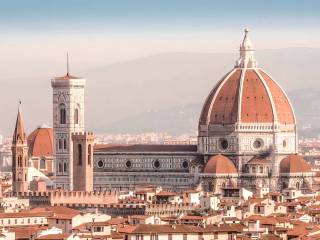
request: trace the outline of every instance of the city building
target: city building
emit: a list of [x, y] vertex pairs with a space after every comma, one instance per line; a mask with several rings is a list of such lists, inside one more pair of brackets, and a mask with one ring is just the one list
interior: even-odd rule
[[[254, 49], [246, 28], [244, 38], [240, 46], [240, 56], [235, 65], [214, 87], [205, 101], [199, 120], [197, 145], [159, 144], [94, 144], [95, 134], [85, 132], [84, 101], [85, 79], [70, 75], [68, 70], [65, 76], [52, 79], [53, 99], [53, 133], [47, 128], [43, 127], [36, 130], [30, 135], [29, 152], [19, 109], [12, 147], [14, 186], [14, 191], [28, 191], [26, 172], [28, 168], [28, 158], [30, 154], [33, 168], [49, 175], [53, 170], [55, 187], [67, 190], [88, 191], [96, 190], [103, 191], [112, 189], [123, 190], [131, 190], [141, 185], [160, 186], [167, 190], [184, 191], [190, 188], [197, 188], [229, 196], [239, 196], [241, 187], [255, 192], [258, 187], [279, 191], [286, 188], [295, 188], [305, 192], [312, 191], [313, 174], [309, 165], [298, 153], [297, 126], [293, 108], [283, 89], [258, 65], [254, 55]], [[45, 178], [38, 174], [38, 178]], [[22, 164], [20, 157], [24, 159]]]

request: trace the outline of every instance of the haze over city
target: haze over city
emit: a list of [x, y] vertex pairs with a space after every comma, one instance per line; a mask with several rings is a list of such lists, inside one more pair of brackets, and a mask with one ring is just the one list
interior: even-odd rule
[[[250, 27], [255, 48], [259, 57], [259, 64], [267, 69], [274, 69], [273, 76], [289, 91], [305, 88], [317, 88], [317, 71], [316, 63], [320, 56], [320, 43], [318, 7], [318, 1], [281, 1], [268, 1], [268, 4], [258, 1], [248, 1], [244, 4], [238, 1], [198, 1], [196, 5], [191, 1], [92, 1], [30, 1], [26, 2], [14, 1], [5, 1], [1, 3], [0, 16], [0, 62], [1, 66], [0, 81], [2, 87], [0, 93], [4, 100], [0, 104], [0, 131], [6, 135], [10, 135], [18, 101], [22, 99], [27, 130], [31, 130], [42, 123], [52, 126], [50, 78], [66, 74], [66, 52], [69, 52], [71, 73], [88, 79], [86, 95], [87, 127], [100, 132], [134, 132], [137, 127], [130, 125], [125, 130], [118, 126], [120, 121], [126, 121], [149, 112], [184, 107], [190, 104], [202, 104], [211, 88], [234, 63], [239, 47], [239, 30]], [[285, 69], [295, 65], [311, 74], [307, 77], [277, 67], [282, 63]], [[193, 124], [183, 128], [178, 132], [183, 132], [189, 127], [195, 128], [200, 108], [196, 108], [191, 116]], [[159, 126], [159, 131], [165, 130], [166, 126]], [[287, 48], [296, 48], [294, 54]], [[144, 122], [145, 116], [136, 122]], [[150, 127], [157, 128], [157, 123]], [[223, 52], [222, 62], [220, 56]]]

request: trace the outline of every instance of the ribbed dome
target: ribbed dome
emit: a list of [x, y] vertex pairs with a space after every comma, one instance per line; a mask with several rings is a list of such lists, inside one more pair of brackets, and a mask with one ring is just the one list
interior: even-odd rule
[[230, 124], [238, 122], [249, 123], [267, 123], [278, 122], [284, 124], [295, 124], [295, 119], [294, 114], [289, 101], [285, 94], [275, 81], [261, 69], [238, 69], [234, 68], [222, 81], [220, 81], [210, 94], [205, 103], [200, 118], [200, 124]]
[[235, 166], [230, 159], [224, 156], [219, 154], [220, 155], [216, 155], [210, 158], [205, 167], [203, 171], [203, 173], [208, 174], [236, 174], [238, 173], [236, 168]]
[[311, 168], [310, 166], [300, 155], [296, 154], [292, 154], [285, 158], [280, 162], [280, 173], [288, 174], [289, 173], [304, 173], [311, 172]]
[[283, 124], [295, 124], [295, 116], [288, 98], [285, 93], [277, 83], [266, 73], [261, 68], [257, 68], [257, 64], [254, 58], [252, 45], [247, 35], [248, 31], [246, 29], [246, 34], [240, 49], [240, 57], [236, 64], [235, 68], [223, 77], [221, 81], [216, 85], [207, 98], [203, 107], [199, 122], [200, 125], [219, 124], [233, 124], [238, 122], [247, 123], [273, 123], [277, 122]]
[[48, 157], [53, 156], [53, 129], [46, 126], [41, 126], [35, 130], [29, 135], [27, 141], [28, 139], [29, 152], [32, 157]]

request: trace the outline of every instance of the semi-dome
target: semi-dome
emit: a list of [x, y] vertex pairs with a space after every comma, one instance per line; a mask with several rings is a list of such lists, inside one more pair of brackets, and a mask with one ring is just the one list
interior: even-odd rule
[[311, 172], [311, 168], [310, 166], [300, 155], [296, 154], [292, 154], [282, 159], [284, 160], [281, 160], [279, 169], [281, 174], [302, 173], [307, 173]]
[[238, 173], [236, 168], [232, 161], [228, 158], [220, 154], [219, 154], [210, 158], [205, 167], [203, 171], [203, 173], [208, 174], [236, 174]]
[[29, 151], [31, 157], [48, 157], [53, 156], [53, 131], [50, 127], [43, 125], [34, 130], [28, 137], [28, 141]]
[[257, 67], [257, 63], [254, 58], [254, 53], [252, 45], [248, 35], [248, 30], [245, 30], [245, 36], [240, 48], [240, 58], [236, 63], [235, 68], [228, 73], [221, 79], [208, 96], [203, 107], [199, 122], [200, 125], [219, 124], [250, 123], [278, 123], [286, 125], [289, 124], [295, 124], [295, 116], [290, 102], [285, 93], [277, 83], [263, 70]]

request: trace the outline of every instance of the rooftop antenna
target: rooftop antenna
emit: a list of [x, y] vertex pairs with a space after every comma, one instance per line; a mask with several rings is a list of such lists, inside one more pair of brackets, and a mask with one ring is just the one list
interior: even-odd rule
[[67, 76], [69, 76], [69, 55], [67, 50]]

